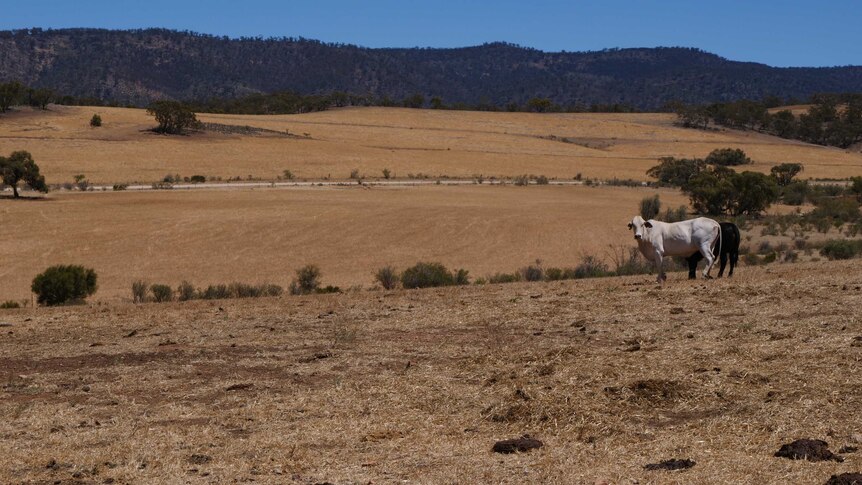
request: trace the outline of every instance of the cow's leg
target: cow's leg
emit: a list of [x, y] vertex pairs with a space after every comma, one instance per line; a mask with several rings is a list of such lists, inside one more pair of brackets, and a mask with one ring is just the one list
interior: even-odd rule
[[727, 262], [728, 258], [728, 254], [724, 252], [722, 252], [720, 256], [720, 267], [718, 275], [718, 278], [721, 278], [724, 272]]
[[730, 268], [729, 272], [728, 277], [732, 277], [733, 276], [734, 268], [738, 261], [738, 252], [734, 252], [730, 254]]
[[654, 255], [654, 259], [653, 260], [655, 264], [658, 275], [657, 278], [657, 282], [662, 285], [667, 278], [663, 270], [663, 257], [661, 253], [656, 251]]
[[709, 273], [712, 267], [715, 262], [715, 259], [712, 253], [712, 249], [708, 243], [703, 243], [700, 247], [700, 253], [703, 255], [707, 262], [705, 267], [703, 271], [703, 277], [706, 279], [712, 279]]
[[699, 258], [699, 251], [691, 256], [685, 259], [687, 260], [689, 271], [688, 278], [691, 280], [696, 279], [696, 269]]

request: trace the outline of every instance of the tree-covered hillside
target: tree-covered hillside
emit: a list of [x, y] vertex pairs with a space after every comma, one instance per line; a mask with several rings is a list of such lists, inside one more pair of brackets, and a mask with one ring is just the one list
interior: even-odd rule
[[762, 98], [769, 95], [785, 98], [805, 98], [817, 92], [862, 92], [862, 67], [810, 68], [775, 68], [760, 64], [731, 61], [693, 48], [612, 49], [596, 52], [544, 52], [503, 43], [453, 49], [373, 49], [301, 39], [228, 38], [159, 29], [123, 31], [92, 29], [30, 30], [0, 31], [0, 82], [17, 80], [29, 86], [50, 88], [59, 93], [143, 105], [155, 99], [198, 100], [239, 97], [254, 93], [290, 91], [305, 95], [340, 92], [399, 100], [420, 93], [427, 101], [437, 97], [447, 104], [488, 104], [503, 107], [510, 103], [524, 104], [534, 98], [548, 99], [562, 108], [598, 104], [622, 104], [653, 110], [672, 100], [692, 104]]

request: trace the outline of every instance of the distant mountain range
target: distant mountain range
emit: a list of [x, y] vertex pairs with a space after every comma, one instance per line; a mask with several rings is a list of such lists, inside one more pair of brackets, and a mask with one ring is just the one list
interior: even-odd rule
[[611, 49], [594, 52], [546, 52], [504, 43], [449, 49], [423, 48], [394, 48], [376, 49], [302, 39], [229, 38], [159, 29], [121, 31], [94, 29], [25, 30], [0, 31], [0, 81], [18, 80], [32, 87], [49, 87], [60, 93], [142, 105], [156, 99], [201, 100], [213, 98], [234, 98], [251, 94], [290, 90], [305, 95], [338, 91], [398, 100], [419, 93], [428, 98], [439, 96], [445, 103], [488, 104], [503, 106], [511, 102], [522, 104], [533, 98], [546, 98], [561, 106], [623, 103], [642, 109], [655, 109], [674, 99], [692, 104], [772, 97], [803, 99], [821, 92], [862, 92], [862, 66], [819, 68], [777, 68], [755, 63], [733, 61], [693, 48], [653, 48]]

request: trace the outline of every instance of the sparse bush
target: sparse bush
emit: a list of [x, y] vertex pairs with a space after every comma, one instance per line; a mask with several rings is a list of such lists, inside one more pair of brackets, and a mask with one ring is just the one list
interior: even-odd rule
[[618, 276], [624, 276], [650, 273], [653, 268], [652, 263], [646, 260], [642, 255], [637, 247], [631, 247], [620, 245], [610, 247], [610, 252], [611, 258], [614, 268], [613, 273]]
[[521, 269], [520, 273], [523, 279], [524, 280], [530, 282], [542, 281], [544, 278], [544, 271], [541, 265], [541, 261], [537, 259], [534, 265], [529, 265]]
[[774, 250], [770, 241], [764, 240], [759, 244], [758, 249], [758, 253], [761, 254], [765, 254], [773, 251]]
[[32, 282], [31, 289], [37, 296], [37, 303], [49, 306], [53, 306], [68, 303], [81, 302], [88, 296], [94, 294], [97, 288], [97, 276], [94, 270], [78, 265], [57, 265], [48, 268], [42, 273], [36, 276]]
[[384, 168], [382, 171], [382, 172], [384, 179], [390, 179], [392, 174], [390, 170], [388, 168]]
[[202, 183], [206, 182], [206, 177], [203, 175], [192, 175], [189, 179], [190, 184], [191, 183]]
[[593, 256], [587, 255], [582, 258], [580, 263], [576, 266], [574, 275], [576, 279], [601, 277], [608, 276], [610, 273], [607, 264]]
[[677, 209], [667, 208], [661, 217], [661, 220], [669, 223], [683, 221], [688, 219], [688, 210], [686, 206], [680, 205]]
[[395, 289], [397, 286], [400, 278], [396, 270], [391, 266], [386, 266], [379, 269], [375, 274], [375, 279], [384, 289], [389, 290]]
[[169, 302], [173, 300], [173, 292], [172, 288], [168, 285], [162, 284], [154, 284], [150, 286], [150, 291], [153, 296], [153, 301], [160, 303], [165, 302]]
[[196, 298], [197, 294], [195, 288], [189, 281], [184, 281], [180, 283], [177, 289], [177, 301], [188, 301]]
[[513, 283], [516, 282], [521, 281], [521, 273], [497, 273], [493, 275], [488, 277], [487, 281], [491, 284]]
[[15, 309], [20, 308], [21, 305], [16, 301], [12, 300], [8, 300], [0, 304], [0, 309]]
[[341, 293], [342, 291], [339, 286], [328, 285], [322, 288], [317, 288], [314, 292], [320, 294], [337, 293]]
[[788, 263], [792, 263], [797, 261], [799, 256], [797, 252], [793, 251], [789, 251], [785, 253], [783, 258], [783, 262]]
[[131, 288], [134, 303], [142, 303], [146, 301], [147, 297], [147, 290], [149, 286], [147, 282], [142, 280], [137, 280], [132, 283]]
[[454, 285], [469, 285], [469, 271], [463, 268], [455, 271], [454, 276]]
[[771, 252], [762, 257], [762, 261], [761, 259], [762, 264], [768, 264], [772, 263], [776, 261], [778, 257], [778, 253], [776, 252]]
[[407, 269], [402, 273], [401, 278], [402, 286], [409, 289], [416, 288], [437, 287], [450, 285], [454, 284], [455, 279], [453, 275], [447, 270], [443, 264], [435, 262], [420, 262], [415, 265]]
[[554, 267], [549, 268], [545, 269], [545, 279], [548, 281], [558, 281], [563, 279], [564, 270], [560, 268]]
[[231, 297], [230, 292], [227, 285], [223, 284], [216, 285], [210, 285], [204, 290], [200, 293], [200, 297], [205, 300], [220, 299], [227, 299]]
[[746, 265], [755, 266], [761, 264], [761, 257], [754, 253], [747, 253], [743, 255], [743, 260]]
[[658, 216], [661, 207], [661, 203], [658, 195], [657, 194], [651, 197], [646, 197], [641, 200], [640, 205], [640, 214], [643, 219], [647, 220], [654, 219]]
[[547, 185], [549, 184], [549, 180], [547, 176], [543, 175], [540, 175], [535, 178], [536, 185]]
[[361, 178], [359, 169], [352, 169], [350, 173], [350, 179], [359, 179]]
[[80, 191], [87, 191], [90, 185], [89, 181], [85, 178], [87, 177], [83, 174], [78, 174], [74, 176], [75, 184]]
[[118, 184], [114, 184], [113, 186], [113, 190], [116, 191], [120, 191], [125, 190], [128, 188], [128, 184], [122, 183]]
[[524, 174], [526, 175], [522, 175], [516, 176], [513, 180], [513, 184], [517, 186], [527, 186], [529, 183], [529, 179], [530, 181], [529, 175]]
[[283, 178], [287, 180], [291, 180], [294, 179], [294, 175], [291, 170], [287, 169], [286, 168], [283, 172]]
[[828, 240], [820, 250], [820, 255], [832, 260], [840, 260], [849, 259], [858, 256], [862, 250], [862, 241], [854, 240]]
[[290, 285], [290, 293], [294, 295], [300, 295], [313, 293], [317, 291], [320, 285], [321, 270], [315, 265], [309, 264], [296, 270], [296, 279], [293, 280]]
[[102, 119], [100, 115], [98, 114], [94, 114], [91, 118], [89, 123], [91, 127], [101, 127], [102, 125]]

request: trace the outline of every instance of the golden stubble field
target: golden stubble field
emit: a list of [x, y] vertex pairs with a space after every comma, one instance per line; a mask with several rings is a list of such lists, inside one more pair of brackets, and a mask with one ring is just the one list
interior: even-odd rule
[[[801, 438], [825, 439], [833, 452], [862, 440], [862, 260], [741, 267], [733, 279], [691, 282], [672, 275], [668, 284], [657, 288], [651, 276], [319, 296], [139, 305], [116, 303], [73, 307], [0, 310], [0, 457], [0, 481], [11, 483], [516, 483], [606, 484], [691, 483], [823, 484], [832, 474], [862, 472], [862, 454], [843, 452], [844, 463], [793, 461], [772, 456], [782, 444]], [[527, 433], [544, 442], [543, 448], [515, 456], [491, 453], [493, 442]], [[646, 471], [644, 465], [673, 458], [693, 460], [697, 465], [683, 472]]]
[[[861, 173], [862, 154], [806, 144], [748, 132], [691, 130], [673, 126], [674, 114], [554, 114], [496, 113], [388, 108], [349, 108], [297, 115], [260, 116], [199, 114], [202, 121], [291, 132], [295, 137], [271, 135], [253, 136], [201, 133], [183, 137], [161, 136], [148, 132], [156, 123], [141, 109], [52, 106], [48, 113], [26, 109], [0, 116], [0, 154], [23, 149], [31, 152], [50, 183], [71, 182], [75, 174], [83, 174], [93, 183], [155, 182], [168, 174], [274, 179], [288, 169], [300, 178], [346, 179], [354, 168], [368, 177], [381, 177], [383, 168], [391, 170], [397, 178], [415, 174], [456, 177], [510, 177], [527, 173], [570, 180], [579, 173], [588, 178], [629, 178], [646, 181], [645, 171], [661, 156], [703, 157], [715, 148], [740, 147], [757, 163], [747, 168], [765, 172], [780, 162], [803, 162], [805, 178], [844, 178]], [[103, 116], [104, 126], [91, 129], [89, 119], [95, 112]]]
[[[654, 190], [613, 187], [559, 186], [363, 187], [315, 187], [292, 189], [157, 191], [153, 192], [59, 192], [41, 200], [0, 200], [0, 217], [10, 230], [0, 232], [0, 252], [5, 258], [0, 270], [0, 299], [28, 299], [32, 278], [52, 264], [81, 264], [96, 269], [100, 287], [95, 299], [130, 299], [132, 282], [139, 279], [176, 286], [185, 279], [198, 286], [236, 281], [250, 283], [268, 282], [288, 286], [297, 268], [314, 263], [323, 271], [323, 284], [370, 287], [374, 284], [373, 272], [389, 264], [403, 269], [420, 261], [440, 261], [450, 268], [467, 268], [475, 278], [498, 272], [512, 272], [539, 259], [552, 266], [576, 266], [584, 254], [607, 257], [610, 244], [635, 246], [626, 226], [642, 199]], [[661, 190], [660, 199], [673, 207], [687, 202], [677, 191]]]

